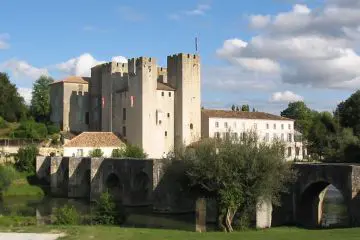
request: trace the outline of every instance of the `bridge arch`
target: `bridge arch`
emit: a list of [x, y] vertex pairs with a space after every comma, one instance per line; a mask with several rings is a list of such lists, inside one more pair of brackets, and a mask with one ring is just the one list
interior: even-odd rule
[[118, 201], [122, 201], [123, 195], [123, 184], [120, 177], [116, 173], [112, 172], [106, 177], [105, 182], [105, 186], [107, 191], [113, 196], [114, 200]]

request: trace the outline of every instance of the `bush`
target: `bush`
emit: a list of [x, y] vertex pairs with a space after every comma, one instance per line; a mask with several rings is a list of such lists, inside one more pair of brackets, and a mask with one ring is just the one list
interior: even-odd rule
[[95, 224], [108, 225], [121, 224], [125, 222], [126, 220], [126, 214], [124, 209], [122, 205], [118, 203], [119, 204], [116, 203], [110, 193], [106, 192], [101, 194], [99, 201], [96, 202], [95, 209], [95, 215], [94, 220], [93, 218]]
[[22, 148], [19, 149], [15, 159], [15, 166], [18, 171], [23, 172], [31, 173], [35, 173], [36, 163], [36, 156], [38, 155], [39, 151], [37, 147], [33, 145], [29, 145], [28, 147]]
[[80, 223], [80, 216], [74, 206], [66, 205], [64, 207], [56, 209], [54, 214], [55, 218], [54, 224], [59, 225], [76, 225]]
[[126, 147], [124, 148], [118, 149], [114, 149], [112, 152], [112, 157], [117, 158], [127, 157], [132, 158], [146, 158], [147, 156], [147, 155], [143, 150], [143, 149], [135, 145], [126, 145]]
[[48, 131], [46, 125], [42, 123], [38, 123], [32, 120], [27, 120], [29, 121], [25, 121], [21, 122], [20, 126], [15, 130], [14, 129], [13, 136], [16, 138], [22, 138], [39, 139], [43, 139], [47, 137]]
[[47, 125], [47, 131], [49, 135], [56, 134], [54, 133], [59, 133], [60, 131], [60, 130], [59, 126], [58, 126], [54, 124], [49, 124], [51, 125]]
[[0, 165], [0, 192], [2, 193], [8, 189], [12, 182], [17, 176], [17, 173], [15, 169], [10, 165]]
[[6, 121], [0, 116], [0, 129], [3, 129], [8, 127], [8, 125]]
[[91, 157], [103, 157], [104, 154], [102, 150], [100, 149], [95, 149], [91, 151], [90, 150], [89, 155]]

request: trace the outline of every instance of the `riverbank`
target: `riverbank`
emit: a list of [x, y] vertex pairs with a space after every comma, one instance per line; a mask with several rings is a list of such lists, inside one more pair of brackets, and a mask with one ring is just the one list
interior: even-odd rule
[[33, 184], [32, 184], [30, 179], [35, 178], [33, 177], [23, 173], [18, 173], [18, 174], [7, 190], [2, 193], [2, 197], [4, 198], [11, 197], [20, 197], [18, 196], [27, 197], [41, 198], [46, 195], [45, 194], [45, 193], [41, 187], [37, 185]]
[[266, 230], [252, 230], [241, 232], [228, 233], [216, 232], [200, 233], [172, 230], [147, 229], [135, 228], [126, 228], [103, 226], [38, 226], [13, 228], [0, 227], [1, 232], [9, 232], [56, 233], [62, 233], [67, 235], [61, 240], [76, 240], [101, 239], [105, 240], [110, 239], [118, 239], [139, 240], [143, 239], [152, 240], [164, 239], [171, 240], [181, 240], [185, 239], [190, 240], [231, 240], [235, 239], [258, 240], [301, 240], [305, 239], [310, 240], [352, 240], [359, 239], [360, 233], [360, 228], [321, 230], [310, 230], [295, 228], [274, 228]]

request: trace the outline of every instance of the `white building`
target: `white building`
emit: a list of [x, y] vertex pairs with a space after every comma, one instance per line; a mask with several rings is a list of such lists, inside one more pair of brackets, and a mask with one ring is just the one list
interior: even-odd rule
[[84, 132], [64, 144], [64, 157], [89, 157], [90, 152], [96, 149], [101, 149], [104, 154], [103, 157], [111, 157], [113, 150], [125, 147], [125, 145], [114, 133], [110, 132]]
[[270, 142], [276, 139], [284, 141], [286, 144], [286, 157], [289, 161], [295, 159], [302, 160], [306, 154], [306, 150], [303, 146], [300, 134], [294, 130], [294, 120], [262, 112], [246, 112], [236, 111], [214, 110], [204, 110], [202, 112], [201, 118], [202, 123], [201, 126], [202, 138], [239, 138], [247, 132], [252, 131], [256, 133], [261, 141]]

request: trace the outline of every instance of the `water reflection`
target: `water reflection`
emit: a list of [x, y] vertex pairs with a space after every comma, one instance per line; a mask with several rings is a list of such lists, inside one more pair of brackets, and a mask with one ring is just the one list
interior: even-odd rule
[[327, 189], [325, 193], [324, 199], [322, 207], [322, 221], [321, 223], [322, 227], [343, 227], [348, 226], [349, 221], [347, 207], [345, 203], [344, 199], [340, 191], [332, 185], [330, 185]]
[[[38, 224], [51, 224], [55, 209], [65, 206], [66, 204], [70, 204], [76, 208], [83, 220], [83, 224], [91, 224], [91, 216], [93, 216], [93, 206], [88, 202], [83, 200], [73, 199], [52, 198], [48, 197], [38, 200], [21, 197], [16, 197], [12, 198], [5, 198], [0, 201], [0, 215], [11, 216], [36, 216]], [[177, 214], [161, 214], [153, 212], [152, 206], [148, 206], [146, 207], [126, 207], [126, 211], [128, 215], [127, 221], [123, 226], [132, 227], [147, 227], [156, 228], [177, 229], [193, 231], [194, 230], [195, 224], [195, 217], [193, 213]]]

